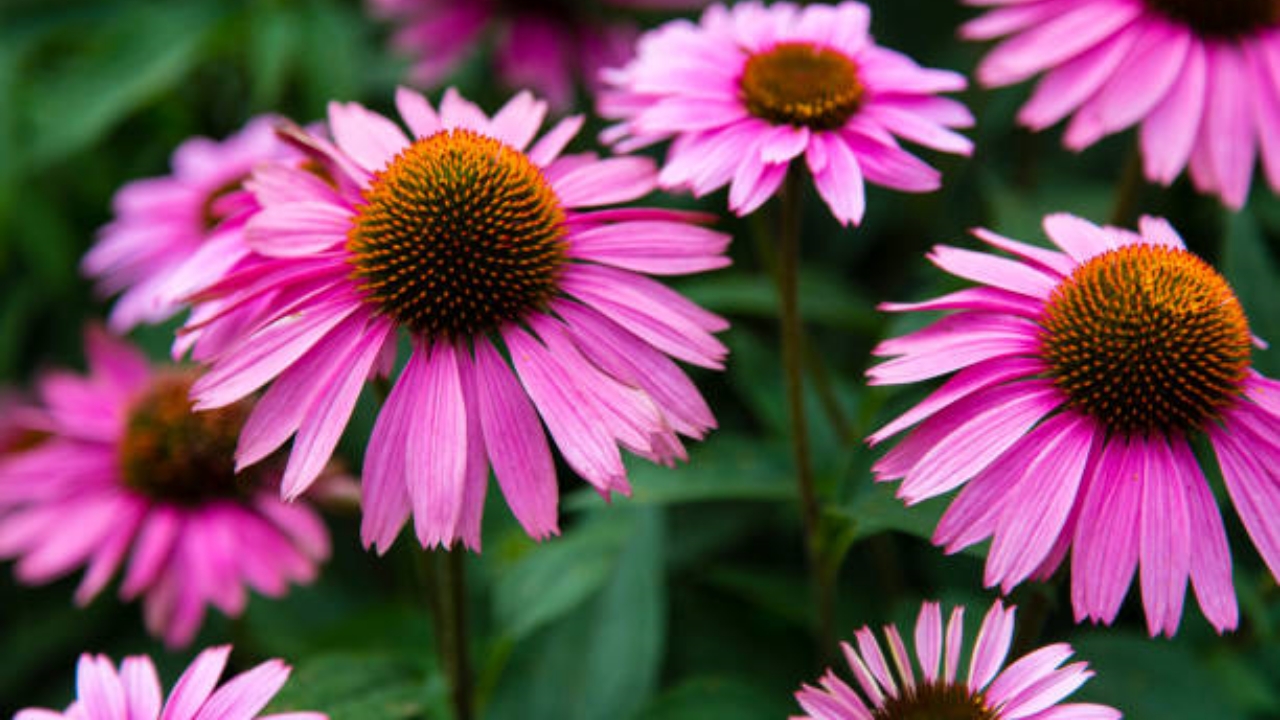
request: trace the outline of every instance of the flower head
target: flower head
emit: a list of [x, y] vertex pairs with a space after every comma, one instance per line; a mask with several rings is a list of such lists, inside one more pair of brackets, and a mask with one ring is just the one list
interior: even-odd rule
[[1040, 648], [1003, 667], [1014, 633], [1014, 608], [995, 603], [987, 614], [978, 633], [965, 678], [960, 678], [963, 635], [963, 606], [954, 608], [944, 630], [940, 605], [927, 601], [922, 607], [914, 630], [915, 666], [896, 624], [884, 628], [889, 651], [889, 662], [870, 628], [864, 627], [856, 632], [857, 649], [845, 642], [841, 646], [861, 693], [828, 669], [819, 687], [805, 685], [795, 696], [807, 715], [792, 720], [1009, 720], [1029, 717], [1059, 720], [1117, 720], [1122, 714], [1109, 706], [1060, 703], [1094, 675], [1083, 661], [1061, 666], [1073, 653], [1071, 646], [1061, 643]]
[[635, 60], [603, 75], [609, 86], [599, 97], [600, 114], [620, 121], [604, 137], [626, 150], [673, 138], [660, 180], [663, 187], [688, 189], [700, 196], [729, 184], [729, 206], [741, 216], [752, 212], [777, 191], [792, 161], [803, 157], [820, 194], [841, 224], [859, 224], [865, 210], [864, 182], [910, 192], [932, 191], [940, 186], [939, 173], [899, 146], [899, 138], [946, 152], [969, 154], [972, 143], [950, 129], [971, 126], [973, 118], [962, 104], [935, 94], [964, 89], [966, 80], [957, 73], [922, 68], [906, 56], [875, 44], [868, 32], [871, 11], [862, 3], [809, 4], [741, 2], [730, 8], [711, 6], [697, 24], [676, 20], [642, 36]]
[[1071, 549], [1072, 597], [1077, 618], [1112, 622], [1137, 570], [1150, 633], [1176, 632], [1189, 579], [1207, 619], [1220, 631], [1234, 627], [1238, 619], [1227, 540], [1217, 504], [1190, 442], [1206, 436], [1216, 454], [1230, 496], [1248, 532], [1275, 576], [1280, 578], [1280, 434], [1280, 384], [1251, 369], [1251, 337], [1242, 307], [1224, 278], [1189, 251], [1166, 220], [1144, 217], [1137, 233], [1113, 227], [1098, 227], [1071, 215], [1049, 215], [1044, 230], [1060, 251], [1038, 248], [980, 229], [974, 234], [1016, 260], [941, 245], [929, 256], [936, 266], [982, 285], [922, 303], [884, 305], [889, 311], [957, 310], [917, 332], [882, 342], [874, 353], [893, 358], [869, 370], [872, 384], [908, 383], [956, 373], [924, 401], [871, 436], [873, 445], [917, 426], [873, 467], [879, 480], [903, 480], [898, 494], [912, 504], [964, 486], [938, 525], [933, 540], [951, 552], [992, 537], [984, 581], [1008, 589], [1030, 577], [1050, 575]]
[[[712, 335], [726, 324], [645, 274], [677, 275], [724, 266], [728, 236], [700, 227], [704, 215], [645, 208], [597, 208], [638, 198], [653, 190], [655, 169], [649, 160], [560, 154], [583, 120], [569, 117], [535, 142], [547, 105], [522, 92], [492, 118], [451, 90], [436, 111], [421, 95], [401, 89], [395, 101], [412, 134], [356, 104], [331, 104], [328, 115], [336, 145], [301, 136], [333, 170], [333, 186], [286, 164], [258, 170], [249, 185], [264, 208], [248, 224], [247, 239], [263, 260], [211, 287], [209, 294], [228, 308], [264, 308], [252, 323], [240, 324], [194, 389], [200, 408], [223, 407], [274, 380], [248, 420], [236, 453], [241, 466], [253, 464], [295, 435], [282, 491], [291, 498], [310, 484], [335, 447], [367, 378], [393, 372], [400, 334], [408, 335], [411, 351], [379, 414], [364, 457], [364, 543], [387, 549], [411, 513], [422, 545], [450, 545], [457, 539], [478, 550], [483, 500], [491, 467], [513, 513], [533, 538], [558, 532], [556, 471], [542, 425], [548, 429], [568, 465], [602, 493], [630, 492], [618, 446], [660, 463], [684, 456], [678, 435], [699, 438], [715, 424], [708, 407], [673, 358], [718, 368], [726, 350]], [[203, 329], [216, 330], [223, 318], [212, 317]]]
[[[411, 81], [429, 88], [444, 83], [488, 34], [492, 36], [495, 46], [494, 65], [503, 83], [513, 89], [528, 88], [548, 99], [552, 106], [562, 110], [571, 106], [579, 79], [594, 87], [599, 69], [627, 61], [637, 31], [629, 24], [606, 19], [596, 3], [567, 0], [526, 4], [509, 0], [471, 0], [461, 3], [436, 0], [368, 0], [374, 13], [405, 23], [391, 41], [398, 50], [414, 58]], [[620, 8], [657, 8], [674, 9], [703, 6], [707, 0], [604, 0], [604, 5]]]
[[259, 714], [287, 680], [291, 669], [279, 660], [270, 660], [237, 675], [218, 688], [217, 683], [224, 669], [231, 649], [228, 645], [204, 650], [189, 666], [166, 699], [154, 665], [148, 656], [133, 656], [126, 658], [117, 669], [106, 656], [85, 654], [80, 657], [77, 667], [77, 698], [64, 712], [35, 708], [24, 709], [15, 715], [14, 720], [80, 720], [87, 717], [105, 720], [190, 720], [197, 718], [212, 720], [326, 720], [327, 715], [317, 712], [293, 712], [265, 715]]
[[1071, 116], [1063, 140], [1069, 149], [1082, 150], [1105, 136], [1138, 125], [1146, 178], [1168, 185], [1189, 166], [1192, 181], [1201, 192], [1217, 195], [1230, 207], [1240, 208], [1247, 198], [1255, 162], [1260, 153], [1270, 186], [1280, 191], [1280, 6], [1270, 0], [988, 0], [965, 0], [992, 10], [966, 24], [960, 32], [970, 40], [1010, 36], [988, 54], [976, 70], [979, 81], [986, 86], [1009, 85], [1045, 73], [1034, 93], [1018, 114], [1021, 124], [1039, 131]]
[[66, 372], [50, 373], [39, 384], [43, 407], [26, 428], [37, 441], [10, 449], [0, 457], [0, 557], [18, 559], [14, 570], [22, 583], [45, 583], [84, 565], [85, 575], [76, 593], [77, 603], [88, 603], [123, 566], [120, 594], [124, 599], [142, 598], [147, 628], [173, 646], [188, 644], [201, 624], [207, 604], [233, 616], [244, 610], [247, 587], [268, 596], [282, 596], [290, 583], [308, 583], [329, 551], [328, 533], [319, 517], [303, 503], [285, 504], [276, 497], [280, 471], [272, 464], [237, 477], [232, 459], [236, 438], [251, 405], [248, 400], [211, 413], [193, 413], [187, 396], [194, 376], [187, 370], [150, 368], [139, 352], [102, 332], [91, 331], [86, 342], [90, 371], [86, 378]]
[[100, 231], [98, 239], [82, 260], [83, 271], [98, 280], [98, 288], [104, 295], [121, 294], [109, 317], [109, 326], [120, 333], [142, 323], [157, 323], [171, 317], [184, 307], [184, 299], [212, 275], [230, 270], [248, 255], [242, 236], [243, 224], [256, 208], [256, 202], [240, 186], [257, 164], [297, 155], [274, 134], [275, 118], [261, 117], [250, 121], [241, 131], [220, 142], [203, 137], [186, 140], [172, 155], [172, 175], [133, 181], [118, 191], [112, 203], [116, 217]]

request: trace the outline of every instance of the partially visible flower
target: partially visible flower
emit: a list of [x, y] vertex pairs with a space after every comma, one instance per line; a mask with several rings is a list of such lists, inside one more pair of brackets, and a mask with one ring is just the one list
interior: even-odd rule
[[141, 353], [98, 330], [87, 336], [88, 376], [50, 372], [40, 382], [41, 411], [24, 429], [39, 440], [32, 445], [14, 447], [0, 457], [0, 557], [16, 559], [15, 573], [22, 583], [45, 583], [83, 566], [86, 570], [75, 597], [79, 604], [89, 603], [122, 567], [120, 594], [125, 600], [141, 597], [147, 629], [175, 647], [187, 644], [199, 629], [207, 604], [233, 616], [245, 609], [247, 587], [270, 597], [284, 594], [290, 583], [309, 583], [330, 551], [327, 530], [318, 515], [304, 503], [285, 504], [278, 499], [279, 469], [274, 463], [236, 476], [233, 457], [236, 438], [252, 404], [247, 401], [213, 413], [193, 413], [187, 396], [193, 377], [189, 370], [150, 368]]
[[1280, 192], [1280, 5], [1270, 0], [964, 0], [991, 10], [962, 26], [961, 35], [979, 40], [1010, 36], [986, 56], [976, 71], [983, 86], [1009, 85], [1045, 73], [1036, 90], [1017, 116], [1021, 124], [1040, 131], [1072, 115], [1062, 141], [1071, 150], [1082, 150], [1106, 136], [1138, 124], [1146, 178], [1168, 186], [1189, 165], [1191, 178], [1198, 191], [1219, 196], [1228, 207], [1241, 208], [1247, 197], [1259, 153], [1271, 188]]
[[[410, 135], [389, 119], [355, 104], [331, 104], [328, 116], [335, 143], [300, 135], [333, 171], [334, 185], [286, 164], [261, 168], [248, 184], [264, 208], [248, 224], [247, 239], [262, 261], [213, 285], [206, 294], [228, 308], [263, 307], [255, 321], [235, 328], [194, 389], [199, 408], [225, 407], [270, 382], [241, 435], [236, 457], [243, 468], [266, 457], [294, 436], [281, 491], [290, 498], [307, 489], [333, 452], [367, 379], [392, 374], [402, 333], [411, 352], [377, 417], [365, 454], [363, 540], [385, 552], [410, 516], [423, 546], [464, 544], [479, 550], [482, 511], [491, 466], [510, 508], [529, 535], [539, 539], [558, 532], [558, 490], [547, 430], [571, 468], [603, 494], [631, 492], [619, 448], [665, 464], [685, 456], [679, 435], [700, 439], [715, 423], [697, 389], [673, 359], [719, 368], [726, 350], [712, 335], [727, 324], [648, 276], [693, 273], [725, 266], [728, 236], [700, 226], [709, 219], [701, 214], [639, 207], [607, 207], [636, 200], [654, 190], [656, 171], [649, 159], [560, 154], [582, 124], [581, 116], [566, 119], [535, 141], [548, 107], [525, 91], [491, 117], [450, 89], [436, 111], [421, 94], [402, 89], [395, 100]], [[224, 318], [214, 316], [201, 329], [219, 331]]]
[[1106, 705], [1061, 703], [1094, 675], [1083, 661], [1061, 666], [1074, 653], [1069, 644], [1061, 643], [1041, 647], [1004, 666], [1014, 633], [1014, 608], [995, 603], [984, 618], [968, 661], [966, 677], [960, 678], [963, 637], [963, 606], [954, 607], [944, 630], [940, 605], [929, 601], [922, 606], [914, 631], [915, 665], [896, 624], [883, 629], [889, 652], [888, 660], [869, 626], [855, 632], [857, 649], [844, 642], [841, 647], [860, 692], [829, 669], [816, 688], [806, 684], [795, 695], [806, 714], [792, 720], [1014, 720], [1022, 717], [1037, 720], [1117, 720], [1122, 713]]
[[910, 505], [964, 486], [935, 529], [934, 541], [952, 552], [992, 537], [984, 582], [1008, 590], [1030, 577], [1048, 577], [1071, 550], [1072, 598], [1077, 620], [1113, 621], [1137, 570], [1150, 634], [1177, 632], [1189, 579], [1207, 620], [1220, 631], [1236, 627], [1238, 615], [1227, 539], [1216, 501], [1189, 441], [1206, 436], [1216, 455], [1229, 494], [1248, 533], [1276, 578], [1280, 575], [1280, 385], [1251, 368], [1251, 336], [1243, 308], [1223, 276], [1187, 250], [1175, 230], [1163, 219], [1143, 217], [1136, 233], [1062, 214], [1045, 217], [1044, 230], [1060, 251], [1032, 246], [979, 229], [980, 240], [1015, 256], [1014, 260], [947, 246], [936, 246], [929, 258], [947, 272], [982, 284], [922, 303], [883, 305], [890, 312], [957, 310], [921, 330], [880, 343], [874, 354], [893, 357], [868, 371], [872, 384], [910, 383], [956, 373], [929, 397], [869, 438], [874, 445], [916, 426], [873, 467], [879, 480], [903, 480], [898, 492]]
[[906, 192], [928, 192], [941, 186], [938, 172], [899, 146], [899, 138], [946, 152], [969, 155], [973, 144], [950, 129], [970, 126], [974, 119], [961, 103], [935, 94], [965, 89], [965, 78], [958, 73], [922, 68], [906, 56], [875, 44], [868, 32], [871, 11], [861, 2], [844, 2], [837, 5], [742, 2], [730, 8], [711, 6], [697, 24], [675, 20], [641, 37], [636, 59], [626, 66], [603, 73], [609, 87], [600, 94], [600, 115], [622, 121], [605, 132], [604, 139], [624, 151], [673, 138], [659, 181], [666, 188], [690, 189], [698, 197], [729, 184], [729, 207], [740, 215], [750, 214], [778, 190], [792, 162], [803, 158], [820, 194], [841, 224], [859, 224], [865, 211], [865, 181]]
[[111, 330], [124, 333], [139, 324], [162, 322], [183, 309], [185, 296], [199, 289], [199, 283], [238, 264], [249, 254], [242, 237], [244, 223], [256, 208], [253, 197], [240, 186], [257, 164], [299, 156], [274, 134], [275, 119], [261, 116], [249, 122], [242, 130], [222, 141], [199, 137], [187, 140], [172, 154], [170, 175], [132, 181], [119, 190], [113, 199], [114, 219], [100, 230], [98, 239], [82, 260], [82, 271], [97, 280], [97, 290], [104, 295], [121, 294], [110, 313], [108, 321]]
[[[600, 3], [572, 0], [532, 3], [507, 0], [367, 0], [375, 13], [405, 24], [391, 39], [396, 49], [414, 59], [410, 81], [425, 88], [445, 84], [460, 65], [490, 35], [494, 46], [494, 65], [502, 81], [511, 89], [527, 88], [546, 98], [555, 109], [571, 107], [579, 79], [594, 89], [599, 69], [628, 61], [637, 30], [633, 25], [606, 17]], [[705, 5], [708, 0], [603, 0], [603, 4], [615, 8], [660, 9], [681, 9]]]
[[38, 708], [30, 708], [17, 712], [14, 720], [171, 720], [327, 720], [327, 715], [319, 712], [290, 712], [259, 715], [288, 679], [291, 668], [279, 660], [269, 660], [239, 674], [217, 687], [231, 650], [228, 645], [208, 649], [199, 654], [177, 682], [166, 700], [154, 665], [148, 656], [128, 656], [117, 669], [106, 655], [82, 654], [77, 664], [76, 699], [64, 712]]

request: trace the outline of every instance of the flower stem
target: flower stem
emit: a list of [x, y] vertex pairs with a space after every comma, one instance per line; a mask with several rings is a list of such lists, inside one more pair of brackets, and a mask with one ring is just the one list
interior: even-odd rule
[[787, 173], [780, 199], [781, 204], [779, 221], [777, 277], [780, 299], [780, 332], [795, 473], [811, 583], [816, 605], [817, 638], [820, 658], [827, 656], [834, 649], [834, 582], [824, 570], [820, 532], [820, 514], [810, 457], [809, 436], [804, 404], [803, 366], [804, 362], [804, 331], [800, 317], [798, 285], [802, 208], [803, 174], [792, 167]]
[[429, 587], [428, 596], [438, 656], [442, 662], [449, 685], [451, 702], [454, 712], [454, 720], [474, 720], [472, 684], [468, 646], [465, 574], [465, 558], [462, 551], [439, 550], [426, 552], [423, 557]]
[[1130, 227], [1137, 218], [1142, 192], [1145, 186], [1140, 148], [1135, 144], [1128, 153], [1115, 192], [1110, 220], [1111, 224], [1123, 227]]

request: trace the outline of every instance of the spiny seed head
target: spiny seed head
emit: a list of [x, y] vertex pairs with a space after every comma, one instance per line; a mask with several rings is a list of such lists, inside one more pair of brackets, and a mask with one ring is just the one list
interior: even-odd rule
[[1250, 335], [1243, 309], [1225, 279], [1206, 263], [1186, 250], [1146, 244], [1125, 246], [1090, 259], [1054, 290], [1044, 309], [1042, 350], [1055, 384], [1065, 392], [1071, 405], [1102, 422], [1111, 433], [1123, 436], [1198, 432], [1238, 399], [1250, 362]]
[[1146, 4], [1153, 10], [1186, 25], [1202, 36], [1234, 38], [1280, 24], [1280, 3], [1275, 0], [1146, 0]]
[[194, 505], [213, 499], [245, 497], [252, 489], [252, 478], [236, 478], [234, 456], [238, 436], [250, 409], [249, 402], [243, 402], [208, 412], [193, 412], [189, 395], [193, 373], [158, 374], [150, 386], [131, 406], [119, 455], [125, 485], [153, 500]]
[[372, 179], [347, 238], [355, 275], [368, 300], [411, 332], [427, 337], [463, 338], [489, 332], [545, 306], [554, 294], [567, 251], [565, 217], [558, 198], [538, 167], [527, 156], [500, 141], [469, 130], [445, 130], [412, 143]]
[[740, 82], [741, 98], [751, 114], [772, 123], [805, 126], [817, 130], [832, 130], [842, 127], [859, 108], [864, 94], [864, 87], [859, 78], [857, 66], [851, 59], [838, 51], [804, 42], [783, 42], [748, 58]]
[[884, 703], [872, 713], [874, 720], [997, 720], [997, 714], [987, 707], [982, 695], [971, 692], [966, 686], [950, 683], [921, 683], [910, 689], [905, 688], [896, 696], [886, 697]]

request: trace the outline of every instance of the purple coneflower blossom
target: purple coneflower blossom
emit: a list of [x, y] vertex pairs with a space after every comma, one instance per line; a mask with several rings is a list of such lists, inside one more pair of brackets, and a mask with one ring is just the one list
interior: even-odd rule
[[548, 100], [553, 108], [564, 110], [571, 106], [579, 79], [594, 88], [599, 69], [628, 61], [637, 30], [633, 25], [603, 16], [605, 7], [648, 9], [683, 9], [705, 5], [708, 0], [605, 0], [601, 3], [567, 0], [533, 3], [504, 0], [367, 0], [375, 14], [404, 23], [404, 27], [395, 33], [391, 42], [396, 49], [414, 59], [410, 77], [412, 84], [432, 88], [446, 83], [466, 58], [476, 51], [487, 34], [494, 34], [494, 65], [501, 80], [512, 89], [528, 88]]
[[1139, 234], [1061, 214], [1044, 218], [1045, 231], [1060, 252], [1031, 246], [980, 229], [974, 232], [982, 241], [1015, 256], [1016, 260], [938, 245], [929, 257], [939, 268], [982, 285], [921, 303], [884, 305], [891, 312], [957, 310], [919, 331], [880, 343], [874, 354], [893, 357], [868, 371], [873, 384], [911, 383], [955, 372], [943, 387], [869, 438], [875, 444], [917, 426], [873, 467], [879, 480], [903, 480], [898, 492], [910, 505], [964, 486], [937, 526], [933, 541], [953, 552], [992, 537], [984, 582], [1008, 590], [1029, 577], [1050, 575], [1071, 549], [1072, 598], [1077, 618], [1111, 623], [1137, 570], [1150, 633], [1172, 635], [1178, 627], [1188, 579], [1209, 622], [1220, 631], [1236, 627], [1237, 613], [1228, 544], [1217, 504], [1190, 443], [1207, 435], [1241, 520], [1273, 574], [1280, 579], [1280, 384], [1251, 369], [1251, 336], [1242, 306], [1223, 277], [1186, 248], [1175, 230], [1163, 219], [1143, 217]]
[[123, 566], [120, 594], [125, 600], [141, 597], [147, 629], [173, 647], [187, 644], [199, 629], [207, 604], [233, 617], [244, 610], [247, 587], [270, 597], [284, 594], [290, 583], [309, 583], [330, 551], [327, 531], [318, 515], [304, 503], [285, 504], [278, 499], [279, 465], [267, 464], [255, 472], [236, 476], [232, 457], [236, 439], [251, 404], [247, 401], [210, 413], [192, 413], [188, 393], [194, 374], [188, 370], [150, 368], [141, 353], [98, 330], [87, 335], [88, 376], [51, 371], [39, 383], [41, 407], [29, 411], [25, 439], [0, 455], [0, 558], [16, 558], [15, 572], [21, 583], [45, 584], [84, 565], [86, 571], [75, 596], [77, 603], [88, 604]]
[[418, 93], [401, 89], [395, 101], [410, 132], [356, 104], [331, 103], [328, 120], [336, 144], [298, 134], [330, 167], [334, 185], [286, 164], [258, 170], [249, 185], [264, 208], [248, 223], [247, 241], [264, 259], [212, 287], [209, 293], [230, 310], [246, 305], [268, 308], [217, 356], [194, 388], [199, 408], [222, 407], [272, 381], [247, 423], [236, 454], [241, 467], [253, 464], [294, 436], [282, 490], [290, 498], [307, 488], [332, 453], [367, 379], [392, 371], [400, 337], [407, 334], [411, 351], [378, 416], [364, 457], [363, 541], [385, 552], [411, 514], [422, 545], [480, 547], [481, 512], [491, 467], [515, 517], [535, 539], [558, 532], [558, 491], [543, 422], [568, 465], [603, 494], [630, 491], [618, 446], [659, 463], [685, 457], [678, 435], [700, 439], [715, 423], [695, 386], [671, 358], [718, 369], [726, 350], [712, 335], [727, 324], [646, 275], [681, 275], [725, 266], [728, 237], [700, 226], [704, 215], [669, 210], [605, 207], [634, 200], [654, 190], [656, 170], [649, 159], [560, 154], [582, 123], [582, 117], [566, 118], [535, 142], [547, 107], [527, 93], [518, 94], [492, 118], [450, 89], [437, 111]]
[[1113, 708], [1094, 704], [1066, 704], [1060, 703], [1094, 675], [1083, 661], [1061, 666], [1074, 652], [1065, 642], [1036, 649], [1004, 667], [1014, 632], [1014, 608], [995, 603], [986, 615], [977, 636], [964, 679], [960, 678], [963, 636], [963, 607], [954, 608], [944, 630], [940, 605], [927, 601], [922, 607], [914, 630], [915, 664], [896, 625], [884, 628], [889, 652], [887, 659], [871, 628], [864, 627], [855, 633], [857, 648], [842, 642], [842, 649], [860, 692], [829, 669], [817, 687], [805, 685], [795, 696], [806, 714], [792, 720], [909, 720], [941, 718], [972, 720], [1117, 720], [1122, 714]]
[[253, 120], [234, 135], [220, 142], [201, 137], [187, 140], [171, 155], [172, 175], [132, 181], [118, 191], [113, 201], [115, 218], [100, 231], [98, 239], [82, 260], [82, 271], [97, 279], [98, 290], [104, 295], [121, 294], [109, 315], [109, 327], [121, 333], [139, 324], [162, 322], [184, 308], [184, 298], [209, 279], [232, 268], [249, 254], [242, 239], [243, 224], [257, 207], [252, 197], [240, 185], [257, 164], [299, 155], [275, 135], [273, 118], [263, 117]]
[[1187, 167], [1198, 191], [1219, 196], [1226, 205], [1239, 209], [1247, 198], [1256, 159], [1260, 153], [1271, 189], [1280, 191], [1280, 6], [1268, 1], [1216, 0], [965, 0], [992, 10], [964, 25], [960, 33], [971, 40], [1010, 36], [987, 55], [977, 69], [978, 81], [987, 86], [1009, 85], [1046, 73], [1018, 116], [1021, 124], [1039, 131], [1071, 116], [1063, 140], [1068, 149], [1082, 150], [1107, 135], [1138, 125], [1146, 178], [1168, 186]]
[[906, 56], [875, 44], [868, 32], [871, 11], [861, 2], [845, 2], [837, 5], [742, 2], [728, 8], [718, 4], [706, 10], [698, 24], [675, 20], [641, 37], [636, 58], [627, 66], [602, 73], [609, 86], [598, 99], [601, 116], [622, 121], [605, 132], [604, 138], [624, 151], [673, 138], [660, 179], [664, 188], [687, 189], [700, 196], [729, 185], [729, 207], [740, 215], [750, 214], [778, 190], [792, 162], [803, 158], [822, 197], [841, 224], [859, 224], [865, 211], [865, 182], [909, 192], [925, 192], [939, 188], [941, 174], [898, 145], [901, 139], [946, 152], [968, 155], [972, 142], [950, 130], [970, 126], [974, 120], [962, 103], [935, 94], [965, 89], [966, 81], [959, 73], [922, 68]]
[[64, 712], [30, 707], [17, 713], [13, 720], [156, 720], [323, 720], [328, 716], [318, 712], [288, 712], [259, 715], [286, 681], [292, 669], [279, 660], [270, 660], [239, 674], [217, 687], [231, 650], [228, 645], [204, 650], [192, 663], [177, 682], [166, 700], [154, 665], [148, 656], [128, 656], [117, 669], [106, 656], [85, 654], [80, 657], [77, 667], [76, 699]]

